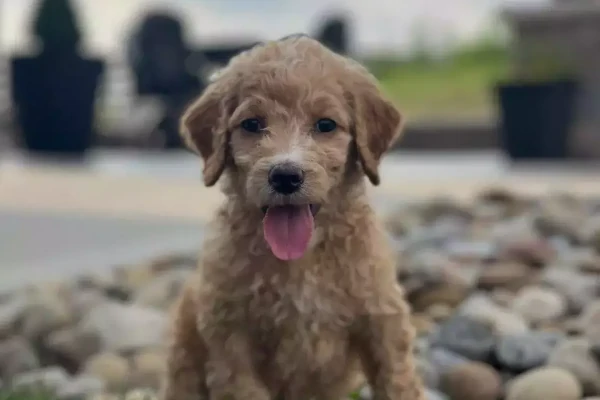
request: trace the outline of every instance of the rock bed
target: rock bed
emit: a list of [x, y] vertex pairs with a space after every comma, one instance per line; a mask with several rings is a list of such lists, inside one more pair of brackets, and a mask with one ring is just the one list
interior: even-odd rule
[[[554, 194], [541, 198], [524, 198], [498, 188], [484, 192], [467, 205], [442, 198], [396, 205], [386, 221], [398, 253], [398, 279], [403, 285], [413, 309], [412, 321], [418, 333], [415, 348], [418, 370], [427, 387], [429, 400], [561, 400], [600, 399], [600, 199], [576, 198], [566, 194]], [[194, 270], [196, 261], [194, 256], [175, 255], [141, 265], [116, 268], [110, 277], [86, 277], [67, 282], [30, 287], [0, 296], [0, 382], [9, 382], [12, 390], [42, 385], [55, 397], [66, 400], [89, 398], [110, 399], [126, 394], [137, 399], [155, 393], [164, 367], [168, 311], [182, 285]], [[370, 389], [364, 387], [357, 397], [370, 399]]]

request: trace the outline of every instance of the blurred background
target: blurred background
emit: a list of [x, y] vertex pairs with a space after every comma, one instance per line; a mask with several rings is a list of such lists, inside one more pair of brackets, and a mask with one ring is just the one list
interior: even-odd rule
[[[51, 387], [51, 399], [75, 400], [145, 388], [155, 390], [163, 369], [167, 311], [194, 268], [207, 223], [223, 199], [220, 191], [202, 186], [200, 160], [182, 147], [177, 130], [182, 108], [203, 91], [209, 75], [239, 52], [260, 42], [302, 32], [313, 36], [333, 50], [366, 63], [407, 118], [405, 133], [381, 165], [382, 185], [368, 188], [398, 251], [398, 277], [414, 310], [413, 323], [417, 331], [418, 369], [428, 388], [428, 400], [577, 400], [600, 395], [600, 53], [600, 0], [0, 0], [0, 399], [6, 400], [7, 382], [28, 385], [41, 382]], [[370, 399], [368, 387], [352, 398]]]
[[[0, 44], [3, 54], [1, 92], [2, 141], [28, 149], [82, 152], [91, 147], [178, 148], [176, 121], [182, 106], [201, 91], [208, 74], [237, 52], [257, 42], [279, 38], [291, 32], [307, 32], [337, 50], [365, 62], [379, 78], [385, 90], [404, 111], [409, 123], [402, 145], [406, 148], [499, 148], [516, 157], [567, 158], [598, 156], [596, 109], [598, 105], [598, 60], [589, 54], [598, 47], [597, 2], [592, 0], [457, 0], [446, 6], [436, 0], [399, 2], [382, 0], [367, 4], [359, 1], [248, 1], [185, 0], [165, 2], [154, 0], [133, 0], [126, 2], [61, 1], [3, 0]], [[519, 99], [525, 99], [528, 111], [520, 112]], [[545, 145], [533, 137], [543, 132]], [[550, 103], [566, 112], [553, 112]], [[59, 98], [50, 91], [64, 93]], [[44, 93], [42, 99], [34, 87]], [[53, 90], [45, 80], [52, 80]], [[69, 115], [68, 122], [59, 115]]]

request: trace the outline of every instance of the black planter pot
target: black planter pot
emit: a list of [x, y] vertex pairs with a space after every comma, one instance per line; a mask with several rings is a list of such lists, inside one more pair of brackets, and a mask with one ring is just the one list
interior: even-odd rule
[[575, 107], [578, 85], [574, 80], [562, 80], [557, 81], [534, 83], [511, 83], [498, 85], [496, 92], [500, 109], [500, 127], [502, 147], [512, 160], [528, 160], [559, 159], [568, 157], [568, 137], [574, 118]]
[[13, 58], [11, 63], [12, 97], [15, 108], [17, 122], [20, 126], [23, 146], [31, 152], [76, 157], [83, 156], [91, 146], [94, 140], [94, 107], [97, 87], [105, 65], [99, 60], [82, 58], [74, 52], [57, 56], [55, 54]]

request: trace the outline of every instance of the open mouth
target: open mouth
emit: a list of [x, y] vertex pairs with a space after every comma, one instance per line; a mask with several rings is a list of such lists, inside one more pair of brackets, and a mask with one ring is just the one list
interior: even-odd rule
[[[305, 207], [305, 205], [285, 205], [283, 206], [264, 206], [260, 209], [263, 213], [265, 216], [269, 208], [276, 207]], [[308, 206], [313, 217], [317, 214], [320, 209], [320, 205], [318, 204], [308, 204]]]
[[264, 214], [263, 223], [263, 232], [265, 239], [274, 255], [278, 258], [286, 261], [299, 259], [303, 256], [309, 245], [314, 229], [314, 217], [319, 210], [320, 206], [315, 204], [307, 204], [303, 205], [282, 205], [261, 207]]

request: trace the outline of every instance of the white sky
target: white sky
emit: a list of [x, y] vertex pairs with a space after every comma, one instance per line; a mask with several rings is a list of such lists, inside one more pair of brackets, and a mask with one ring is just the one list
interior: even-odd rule
[[[438, 43], [467, 38], [475, 33], [488, 28], [494, 12], [506, 6], [535, 5], [550, 0], [72, 0], [78, 8], [78, 13], [84, 23], [86, 44], [92, 52], [104, 54], [122, 51], [125, 40], [134, 22], [144, 11], [156, 6], [165, 7], [177, 11], [184, 20], [188, 35], [195, 42], [217, 38], [234, 38], [248, 36], [251, 40], [258, 39], [276, 38], [290, 33], [302, 31], [312, 33], [316, 25], [315, 18], [325, 11], [338, 9], [350, 11], [354, 16], [356, 50], [360, 52], [386, 50], [405, 50], [410, 44], [410, 37], [417, 24], [422, 24]], [[28, 22], [32, 8], [37, 0], [1, 0], [2, 6], [0, 13], [0, 45], [5, 52], [22, 49], [29, 41]]]

